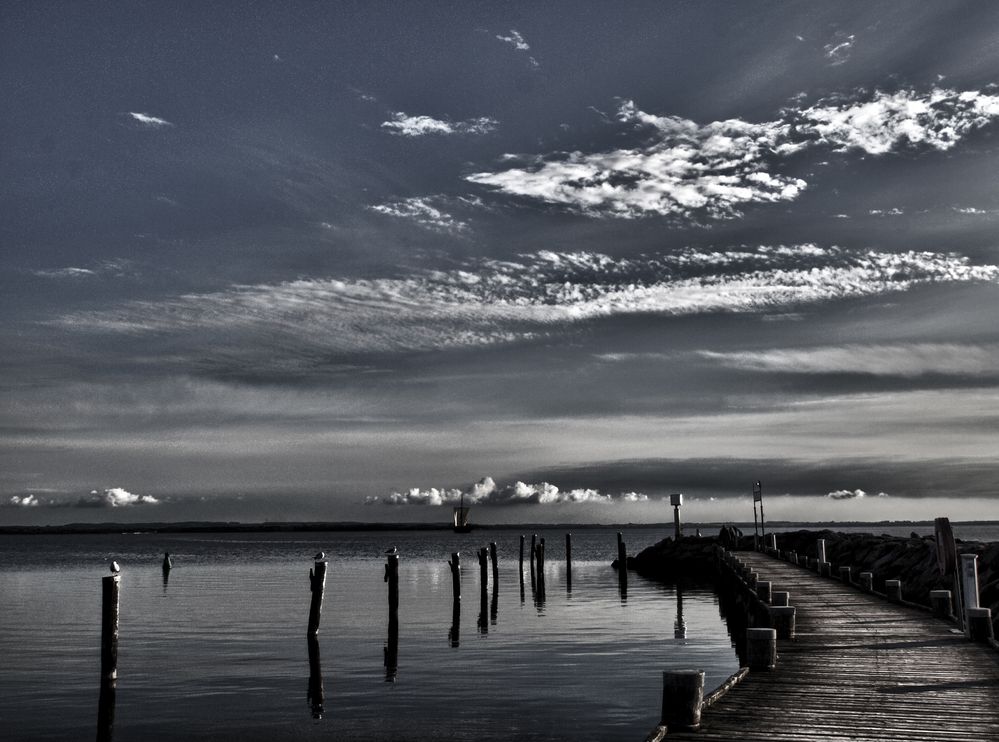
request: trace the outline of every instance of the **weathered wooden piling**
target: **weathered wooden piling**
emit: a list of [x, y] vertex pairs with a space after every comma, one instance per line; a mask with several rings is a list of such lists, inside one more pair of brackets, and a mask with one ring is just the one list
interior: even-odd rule
[[885, 580], [885, 591], [887, 599], [893, 602], [902, 602], [902, 582], [899, 580]]
[[817, 539], [816, 546], [816, 555], [818, 563], [826, 562], [826, 539]]
[[388, 600], [390, 615], [398, 612], [399, 602], [398, 581], [399, 573], [399, 555], [396, 553], [391, 553], [387, 555], [387, 561], [385, 567], [385, 580], [388, 584]]
[[119, 625], [119, 609], [120, 577], [119, 573], [102, 578], [102, 619], [101, 642], [101, 681], [111, 681], [117, 679], [117, 668]]
[[327, 562], [323, 559], [315, 561], [314, 566], [309, 575], [311, 595], [310, 609], [307, 632], [307, 636], [314, 636], [318, 634], [324, 595], [327, 567]]
[[627, 562], [627, 552], [625, 543], [623, 539], [623, 533], [617, 532], [618, 546], [618, 569], [619, 581], [622, 591], [622, 595], [624, 596], [626, 589], [628, 577]]
[[934, 616], [945, 619], [951, 619], [953, 616], [952, 595], [950, 590], [930, 590], [930, 597], [931, 607]]
[[753, 571], [750, 571], [747, 576], [746, 580], [750, 588], [755, 591], [759, 580], [759, 576], [757, 572]]
[[818, 572], [820, 576], [827, 577], [831, 577], [832, 567], [831, 563], [827, 561], [821, 561], [818, 565]]
[[771, 605], [775, 607], [783, 607], [789, 605], [789, 591], [772, 591]]
[[747, 628], [747, 665], [751, 671], [772, 671], [776, 666], [776, 649], [777, 631], [772, 628]]
[[524, 553], [525, 545], [525, 535], [521, 534], [519, 542], [519, 567], [521, 578], [521, 582], [523, 582]]
[[677, 670], [673, 671], [663, 671], [663, 683], [661, 717], [661, 724], [671, 731], [697, 731], [700, 727], [702, 706], [703, 702], [705, 673], [701, 670]]
[[776, 638], [782, 640], [792, 640], [795, 638], [796, 622], [796, 608], [793, 606], [771, 606], [770, 611], [770, 615], [772, 628], [776, 631]]
[[530, 554], [530, 565], [532, 584], [534, 583], [536, 574], [536, 561], [537, 541], [538, 537], [537, 534], [532, 534]]
[[571, 533], [566, 533], [565, 540], [566, 575], [566, 584], [567, 592], [572, 592], [572, 537]]
[[488, 613], [489, 609], [488, 600], [488, 565], [489, 551], [487, 547], [482, 547], [478, 552], [478, 556], [480, 571], [480, 611], [478, 619], [478, 624], [480, 632], [484, 633], [488, 632]]
[[862, 590], [869, 593], [873, 592], [873, 573], [868, 571], [858, 573], [858, 578], [859, 584]]
[[116, 680], [101, 680], [98, 706], [98, 717], [96, 738], [97, 742], [112, 742], [116, 699]]
[[172, 568], [172, 561], [169, 552], [165, 552], [162, 564], [162, 571], [165, 573], [169, 572]]
[[307, 637], [310, 674], [308, 683], [307, 700], [309, 702], [313, 718], [322, 720], [324, 712], [324, 686], [321, 668], [320, 654], [318, 638], [314, 636]]
[[994, 637], [990, 608], [981, 607], [972, 607], [966, 609], [968, 633], [969, 638], [973, 641], [983, 643], [987, 643], [995, 638]]
[[452, 582], [453, 602], [460, 603], [461, 596], [461, 579], [460, 552], [455, 552], [451, 554], [451, 559], [448, 563], [452, 577]]
[[851, 567], [847, 566], [840, 566], [838, 569], [839, 579], [843, 582], [848, 584], [852, 584], [851, 573]]
[[491, 542], [489, 546], [490, 552], [490, 557], [492, 568], [493, 584], [498, 586], [498, 564], [497, 545], [495, 542]]
[[769, 604], [772, 600], [772, 585], [771, 581], [761, 580], [756, 581], [756, 593], [758, 598], [765, 603]]

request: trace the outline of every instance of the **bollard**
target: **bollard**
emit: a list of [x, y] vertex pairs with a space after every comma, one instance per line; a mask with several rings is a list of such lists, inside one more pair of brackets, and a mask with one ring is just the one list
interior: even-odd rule
[[994, 638], [991, 615], [991, 611], [989, 608], [977, 607], [971, 607], [966, 610], [968, 630], [969, 638], [973, 641], [981, 643], [987, 643]]
[[860, 572], [858, 578], [861, 589], [868, 593], [873, 592], [873, 572]]
[[777, 639], [784, 640], [792, 640], [795, 638], [796, 608], [793, 606], [772, 606], [770, 610], [771, 624], [775, 631]]
[[832, 566], [830, 562], [824, 561], [820, 561], [818, 567], [818, 571], [820, 576], [827, 577], [831, 577], [832, 570]]
[[117, 680], [117, 667], [119, 624], [119, 609], [120, 575], [115, 574], [110, 576], [102, 578], [102, 618], [101, 641], [101, 681], [107, 681]]
[[663, 671], [663, 685], [661, 715], [661, 724], [666, 726], [669, 731], [697, 731], [700, 727], [701, 713], [703, 698], [705, 672], [700, 670], [678, 670], [676, 671]]
[[758, 580], [756, 584], [756, 593], [758, 598], [765, 603], [769, 604], [772, 600], [772, 584], [770, 581]]
[[930, 593], [930, 599], [933, 615], [939, 618], [951, 619], [953, 616], [951, 590], [932, 590]]
[[789, 591], [772, 591], [771, 605], [775, 607], [784, 607], [789, 605]]
[[887, 599], [893, 602], [902, 602], [902, 584], [900, 580], [886, 580], [885, 585], [885, 591]]
[[848, 566], [842, 566], [838, 568], [839, 575], [839, 579], [843, 582], [848, 584], [852, 584], [851, 573], [851, 568]]
[[769, 628], [748, 628], [747, 633], [747, 665], [751, 671], [772, 671], [776, 665], [776, 643], [777, 633], [775, 629]]
[[307, 636], [316, 636], [319, 629], [327, 569], [327, 563], [325, 559], [315, 560], [314, 569], [309, 573], [311, 597]]

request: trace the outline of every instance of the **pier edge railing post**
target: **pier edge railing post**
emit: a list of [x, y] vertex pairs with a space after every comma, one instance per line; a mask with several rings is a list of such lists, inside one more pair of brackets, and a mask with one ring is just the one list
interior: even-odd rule
[[902, 584], [901, 580], [894, 579], [896, 580], [885, 580], [885, 593], [888, 600], [894, 602], [898, 603], [902, 602]]
[[873, 573], [869, 571], [863, 571], [865, 572], [860, 572], [858, 577], [860, 586], [863, 591], [869, 593], [873, 592]]
[[762, 580], [758, 580], [756, 584], [756, 593], [758, 598], [763, 602], [767, 604], [770, 604], [772, 600], [772, 584], [770, 581]]
[[793, 606], [771, 606], [770, 613], [772, 627], [776, 632], [776, 638], [782, 640], [791, 640], [795, 639], [796, 631], [796, 608]]
[[705, 672], [701, 670], [676, 670], [674, 671], [663, 671], [663, 685], [661, 715], [661, 723], [670, 731], [697, 731], [700, 727], [703, 700]]
[[321, 616], [327, 568], [327, 560], [317, 560], [314, 565], [314, 569], [309, 571], [311, 596], [307, 636], [314, 636], [318, 634]]
[[953, 619], [952, 595], [950, 590], [930, 590], [930, 599], [933, 615], [939, 618], [950, 620]]
[[986, 643], [994, 639], [994, 635], [992, 623], [991, 612], [990, 608], [976, 607], [966, 608], [968, 629], [968, 636], [973, 641], [981, 643]]
[[777, 657], [776, 650], [777, 631], [772, 628], [754, 628], [747, 628], [747, 661], [750, 671], [771, 671], [775, 669]]
[[789, 605], [789, 591], [772, 591], [771, 605], [775, 607], [784, 607]]
[[101, 642], [101, 681], [116, 681], [117, 675], [118, 640], [119, 634], [120, 580], [120, 575], [115, 574], [102, 578], [102, 619]]

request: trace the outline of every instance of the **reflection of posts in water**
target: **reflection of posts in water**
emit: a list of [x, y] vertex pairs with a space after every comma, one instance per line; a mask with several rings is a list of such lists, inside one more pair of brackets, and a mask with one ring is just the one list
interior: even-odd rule
[[115, 708], [116, 684], [115, 680], [102, 679], [100, 687], [96, 742], [111, 742], [113, 735], [113, 729]]
[[678, 584], [676, 587], [676, 605], [677, 613], [674, 628], [674, 638], [679, 639], [686, 639], [687, 635], [687, 628], [683, 616], [683, 599], [682, 590]]
[[484, 547], [479, 550], [478, 555], [480, 570], [480, 611], [478, 619], [478, 626], [481, 633], [488, 633], [488, 613], [489, 609], [488, 602], [488, 548]]
[[567, 592], [571, 594], [572, 588], [572, 556], [571, 533], [567, 533], [565, 537], [566, 574], [566, 582]]
[[452, 622], [448, 636], [451, 647], [459, 647], [461, 602], [460, 552], [454, 552], [451, 556], [451, 560], [448, 562], [452, 576], [453, 599]]
[[316, 636], [319, 629], [326, 577], [327, 563], [324, 559], [316, 560], [313, 568], [309, 574], [311, 597], [307, 636]]
[[314, 636], [307, 637], [309, 662], [309, 676], [307, 692], [307, 700], [310, 706], [313, 719], [322, 719], [324, 712], [324, 687], [321, 669], [320, 654], [318, 638]]
[[117, 678], [118, 639], [119, 633], [119, 606], [120, 574], [116, 574], [102, 578], [102, 619], [101, 642], [101, 681], [111, 681]]
[[384, 652], [385, 678], [386, 682], [395, 682], [398, 674], [398, 634], [399, 630], [398, 613], [399, 600], [398, 585], [399, 556], [393, 547], [388, 553], [384, 579], [388, 584], [389, 621], [387, 642]]

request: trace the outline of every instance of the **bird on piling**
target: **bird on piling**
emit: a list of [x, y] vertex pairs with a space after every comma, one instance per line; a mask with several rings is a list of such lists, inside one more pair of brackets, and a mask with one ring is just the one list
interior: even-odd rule
[[398, 554], [398, 550], [397, 547], [393, 546], [392, 547], [386, 550], [385, 553], [387, 555], [393, 555]]
[[111, 560], [109, 567], [112, 574], [119, 574], [121, 570], [119, 563], [115, 560]]
[[320, 551], [314, 555], [315, 562], [316, 561], [321, 561], [326, 558], [325, 557], [325, 553], [324, 551]]

